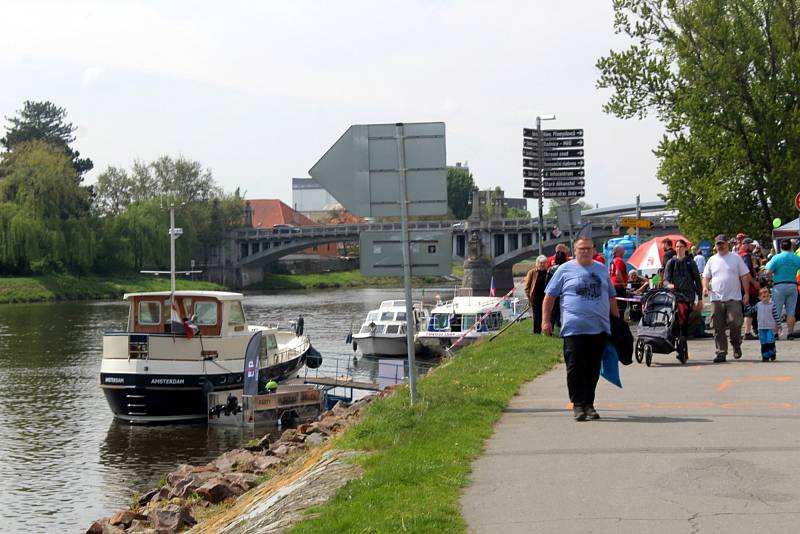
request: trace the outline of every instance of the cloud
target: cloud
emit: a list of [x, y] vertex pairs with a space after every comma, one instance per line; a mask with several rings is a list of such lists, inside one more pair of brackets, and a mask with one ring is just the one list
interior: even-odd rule
[[97, 67], [89, 67], [84, 70], [82, 77], [82, 84], [84, 88], [90, 88], [96, 85], [102, 74], [102, 70]]

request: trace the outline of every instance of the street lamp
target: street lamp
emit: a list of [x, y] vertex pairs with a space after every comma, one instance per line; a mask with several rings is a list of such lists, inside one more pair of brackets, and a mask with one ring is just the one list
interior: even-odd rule
[[541, 126], [541, 121], [546, 120], [555, 120], [556, 116], [552, 114], [541, 115], [536, 117], [536, 121], [538, 145], [539, 182], [539, 186], [538, 235], [538, 252], [540, 256], [543, 254], [542, 249], [543, 233], [544, 235], [543, 224], [543, 190], [542, 185], [544, 165], [544, 159], [543, 155], [544, 149], [543, 136]]

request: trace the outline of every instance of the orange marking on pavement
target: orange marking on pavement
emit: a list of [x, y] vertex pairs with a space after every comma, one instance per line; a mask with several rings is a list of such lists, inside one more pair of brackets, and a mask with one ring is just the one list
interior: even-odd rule
[[751, 382], [785, 382], [794, 379], [790, 376], [755, 376], [751, 377], [746, 377], [734, 380], [725, 380], [718, 386], [717, 391], [722, 391], [726, 389], [736, 382], [740, 383]]
[[741, 402], [724, 403], [719, 405], [720, 408], [728, 410], [737, 409], [788, 409], [792, 408], [792, 404], [787, 402], [752, 401], [743, 401]]
[[722, 391], [728, 388], [734, 382], [731, 380], [725, 380], [719, 385], [717, 389], [718, 391]]

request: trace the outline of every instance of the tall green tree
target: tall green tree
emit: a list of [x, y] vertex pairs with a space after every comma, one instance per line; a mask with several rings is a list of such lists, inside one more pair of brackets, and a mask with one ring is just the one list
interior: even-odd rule
[[70, 146], [75, 140], [74, 132], [78, 129], [72, 123], [66, 122], [66, 110], [48, 101], [25, 101], [22, 109], [17, 111], [17, 116], [5, 118], [11, 124], [6, 127], [6, 133], [0, 140], [0, 144], [8, 151], [12, 150], [18, 144], [34, 140], [40, 140], [63, 150], [68, 155], [75, 170], [77, 180], [81, 182], [84, 174], [93, 168], [93, 162], [88, 158], [81, 158], [79, 152]]
[[792, 198], [800, 188], [800, 44], [800, 4], [794, 0], [614, 0], [615, 31], [631, 38], [629, 48], [611, 52], [596, 63], [601, 73], [597, 86], [614, 90], [603, 110], [622, 118], [640, 118], [653, 114], [666, 125], [666, 131], [655, 153], [660, 159], [658, 177], [667, 186], [666, 201], [679, 212], [679, 225], [693, 237], [706, 237], [722, 231], [744, 231], [763, 238], [769, 234], [773, 217], [793, 217]]
[[473, 176], [468, 170], [460, 167], [448, 167], [447, 178], [447, 195], [448, 205], [453, 214], [456, 219], [465, 219], [470, 215], [472, 192], [475, 187]]

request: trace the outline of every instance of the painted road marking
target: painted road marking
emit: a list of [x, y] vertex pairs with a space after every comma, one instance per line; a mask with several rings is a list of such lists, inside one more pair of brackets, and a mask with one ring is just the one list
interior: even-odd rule
[[[649, 409], [664, 410], [670, 409], [677, 410], [719, 408], [727, 410], [740, 409], [782, 409], [786, 410], [794, 408], [794, 404], [787, 402], [759, 401], [758, 400], [748, 400], [744, 401], [730, 402], [721, 403], [709, 401], [667, 402], [639, 402], [635, 401], [600, 403], [595, 403], [595, 407], [612, 410], [645, 410]], [[567, 403], [564, 407], [569, 411], [573, 407], [572, 403]]]
[[792, 376], [756, 376], [752, 377], [746, 377], [741, 379], [729, 380], [724, 381], [717, 387], [717, 391], [723, 391], [729, 387], [734, 383], [755, 382], [784, 382], [792, 380]]

